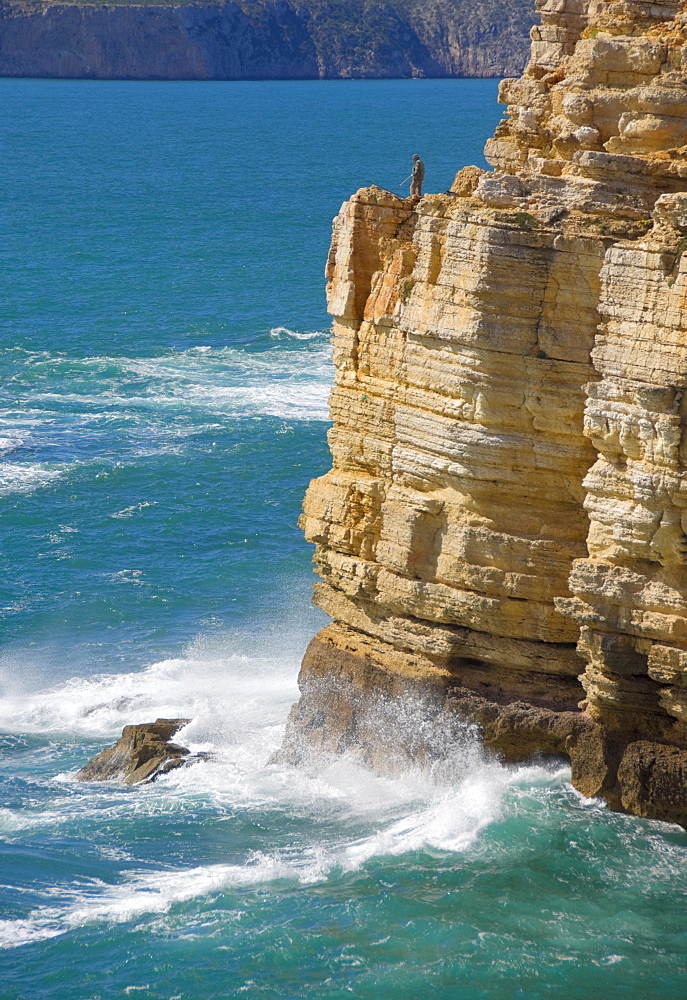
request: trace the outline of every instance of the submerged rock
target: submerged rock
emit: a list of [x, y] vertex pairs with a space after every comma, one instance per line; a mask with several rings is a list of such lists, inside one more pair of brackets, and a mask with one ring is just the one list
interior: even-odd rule
[[105, 749], [85, 765], [77, 774], [78, 779], [84, 781], [99, 781], [119, 779], [130, 785], [153, 780], [159, 776], [179, 767], [207, 758], [206, 754], [191, 754], [189, 749], [168, 741], [191, 720], [183, 719], [158, 719], [152, 723], [125, 726], [120, 739], [112, 746]]

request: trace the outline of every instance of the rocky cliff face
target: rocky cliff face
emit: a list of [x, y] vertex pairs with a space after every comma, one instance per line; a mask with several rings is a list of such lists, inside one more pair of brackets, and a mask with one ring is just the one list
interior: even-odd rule
[[495, 0], [394, 0], [390, 3], [377, 0], [253, 0], [159, 3], [155, 0], [126, 3], [53, 2], [40, 0], [0, 0], [0, 76], [124, 79], [294, 79], [386, 77], [498, 76], [519, 72], [526, 61], [527, 32], [532, 21], [531, 0], [510, 0], [507, 11]]
[[333, 750], [351, 747], [373, 760], [404, 738], [401, 729], [387, 740], [370, 706], [396, 704], [412, 691], [421, 695], [441, 732], [463, 719], [480, 726], [486, 745], [512, 762], [539, 753], [568, 755], [575, 785], [587, 795], [603, 795], [614, 808], [687, 824], [687, 192], [687, 2], [648, 3], [617, 0], [539, 0], [542, 25], [533, 29], [531, 60], [521, 79], [503, 81], [500, 95], [509, 113], [486, 148], [493, 173], [469, 167], [458, 174], [450, 193], [405, 200], [376, 188], [363, 189], [344, 205], [336, 221], [327, 272], [337, 375], [332, 397], [332, 471], [310, 485], [302, 519], [321, 579], [314, 599], [333, 619], [308, 648], [301, 674], [302, 699], [293, 712], [286, 748], [295, 754], [303, 742]]

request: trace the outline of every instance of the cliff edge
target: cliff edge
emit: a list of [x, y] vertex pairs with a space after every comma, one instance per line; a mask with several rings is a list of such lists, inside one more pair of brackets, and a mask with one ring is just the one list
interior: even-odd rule
[[[485, 150], [493, 172], [465, 168], [448, 193], [406, 200], [374, 187], [358, 191], [336, 218], [327, 271], [329, 308], [334, 317], [336, 383], [331, 396], [333, 469], [308, 488], [302, 524], [316, 551], [316, 602], [333, 620], [311, 643], [300, 674], [302, 698], [292, 713], [285, 750], [296, 757], [303, 746], [352, 750], [373, 761], [398, 746], [399, 732], [387, 739], [369, 707], [417, 694], [430, 706], [435, 731], [467, 721], [479, 727], [486, 746], [510, 762], [548, 753], [570, 758], [573, 784], [588, 796], [604, 796], [612, 808], [687, 824], [687, 1], [539, 0], [542, 24], [532, 30], [531, 59], [522, 77], [503, 81], [499, 97], [509, 111]], [[409, 733], [415, 753], [437, 752]]]
[[267, 0], [130, 0], [102, 3], [85, 0], [0, 0], [0, 76], [114, 79], [282, 79], [497, 76], [521, 72], [527, 56], [527, 34], [533, 19], [531, 0], [512, 0], [505, 6], [496, 0]]

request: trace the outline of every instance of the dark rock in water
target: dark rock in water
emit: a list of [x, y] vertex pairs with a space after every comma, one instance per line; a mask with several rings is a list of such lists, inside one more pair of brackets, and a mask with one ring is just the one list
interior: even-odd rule
[[157, 719], [156, 722], [125, 726], [121, 738], [112, 746], [104, 750], [84, 766], [77, 774], [77, 779], [85, 781], [99, 781], [119, 779], [130, 785], [153, 780], [160, 775], [193, 762], [208, 759], [206, 754], [191, 754], [189, 750], [177, 744], [169, 742], [172, 736], [191, 720], [183, 719]]
[[621, 806], [626, 811], [640, 816], [659, 819], [679, 824], [687, 829], [687, 754], [683, 749], [647, 741], [637, 741], [627, 745], [618, 770], [618, 783], [621, 794]]

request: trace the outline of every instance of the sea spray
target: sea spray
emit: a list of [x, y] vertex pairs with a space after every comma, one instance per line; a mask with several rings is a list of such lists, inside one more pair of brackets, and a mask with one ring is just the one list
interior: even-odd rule
[[[402, 724], [423, 732], [430, 743], [444, 742], [442, 765], [397, 767], [393, 777], [378, 774], [349, 756], [314, 755], [299, 768], [276, 762], [274, 751], [282, 737], [285, 711], [294, 692], [277, 660], [230, 657], [210, 663], [190, 660], [157, 664], [135, 677], [92, 678], [87, 686], [77, 679], [42, 694], [39, 707], [31, 697], [17, 720], [20, 727], [55, 731], [46, 706], [64, 704], [66, 691], [72, 691], [72, 715], [60, 721], [72, 734], [112, 726], [115, 713], [121, 721], [135, 711], [131, 690], [167, 696], [169, 705], [195, 714], [195, 719], [176, 737], [191, 748], [212, 750], [212, 760], [162, 777], [155, 784], [123, 795], [116, 786], [96, 787], [75, 783], [73, 772], [58, 775], [49, 809], [22, 811], [22, 821], [12, 824], [12, 810], [0, 817], [5, 833], [57, 826], [83, 834], [90, 825], [94, 839], [101, 819], [122, 824], [133, 819], [214, 815], [216, 820], [250, 825], [257, 812], [269, 826], [271, 816], [290, 815], [299, 832], [290, 844], [274, 849], [272, 835], [261, 845], [258, 832], [239, 851], [241, 862], [140, 873], [124, 870], [120, 884], [82, 886], [65, 884], [50, 891], [51, 901], [37, 906], [23, 918], [0, 923], [0, 943], [8, 948], [57, 936], [89, 923], [134, 922], [143, 915], [160, 914], [196, 897], [212, 898], [238, 887], [278, 881], [307, 885], [328, 880], [331, 873], [355, 871], [373, 859], [427, 851], [452, 852], [468, 850], [486, 827], [500, 818], [508, 788], [544, 771], [510, 771], [485, 757], [473, 732], [466, 731], [448, 748], [446, 733], [434, 733], [426, 704], [405, 704]], [[385, 706], [377, 706], [379, 725], [392, 724]], [[21, 703], [16, 699], [3, 711], [21, 713]], [[66, 788], [71, 809], [64, 810]]]

